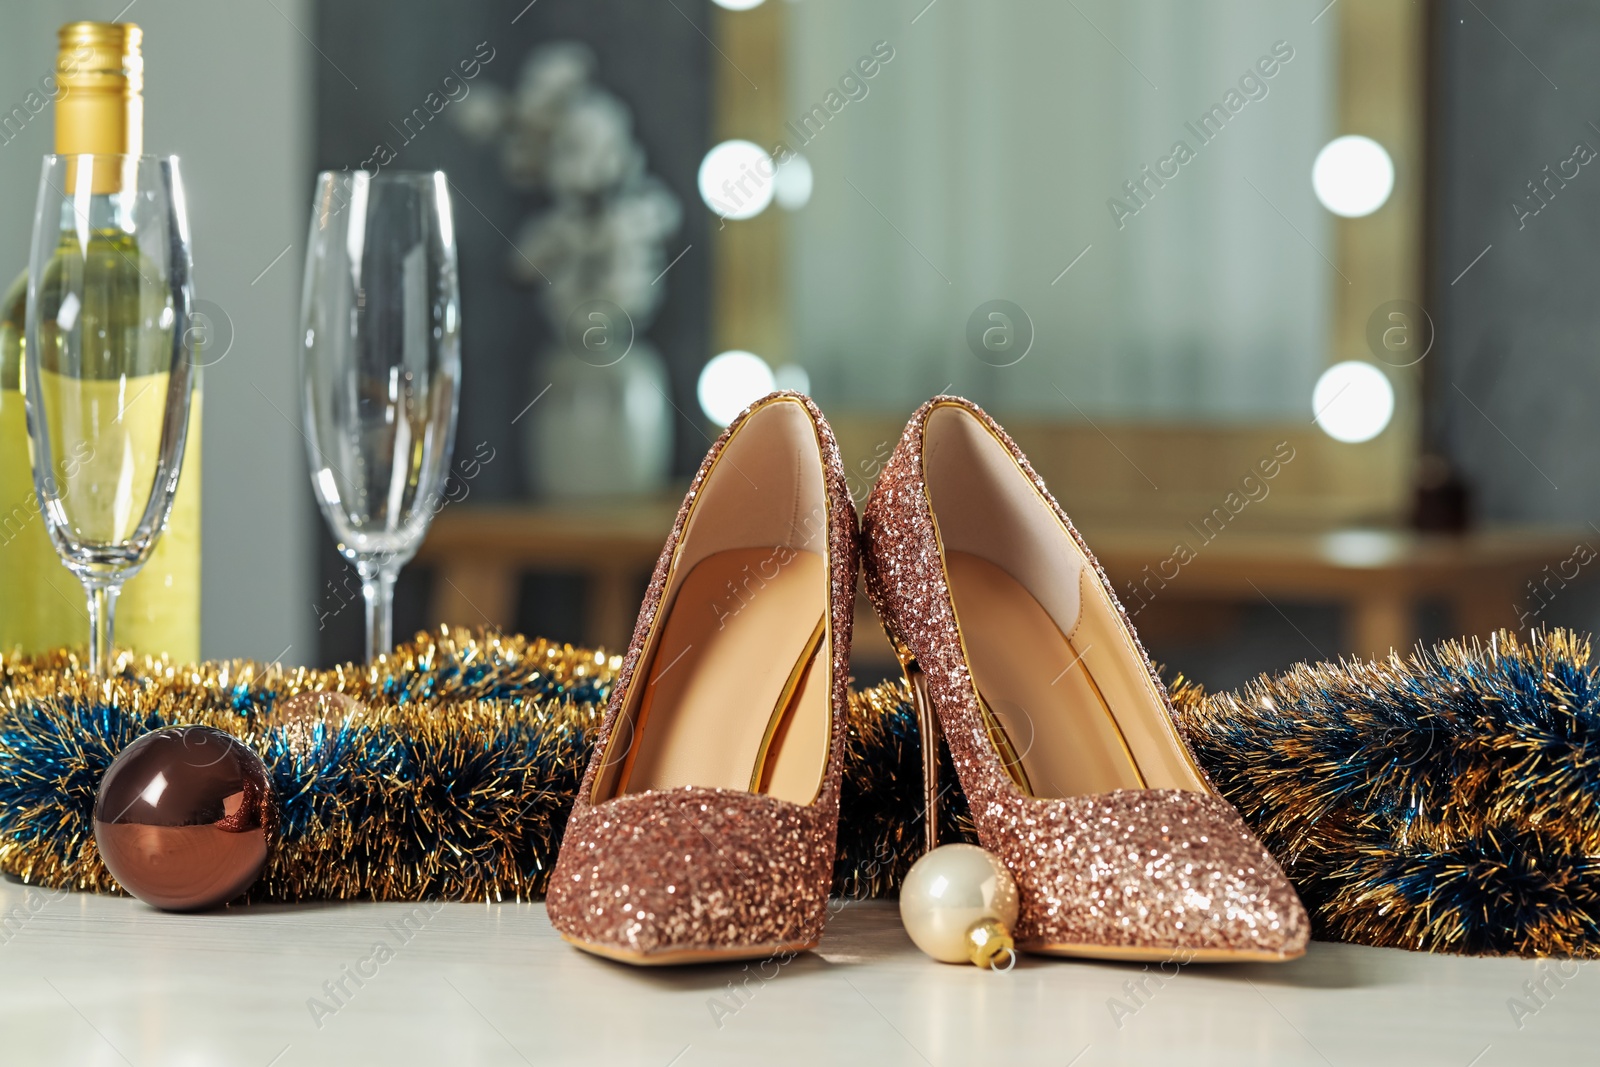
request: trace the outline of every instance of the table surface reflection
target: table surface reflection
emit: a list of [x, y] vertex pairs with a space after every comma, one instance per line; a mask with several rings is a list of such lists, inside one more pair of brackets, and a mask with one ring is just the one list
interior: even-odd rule
[[1458, 958], [1319, 943], [1293, 964], [1167, 969], [1026, 958], [1006, 975], [937, 964], [919, 955], [903, 934], [893, 904], [838, 902], [821, 948], [788, 961], [643, 972], [584, 956], [560, 941], [539, 904], [329, 904], [240, 908], [203, 915], [164, 915], [130, 899], [48, 892], [0, 882], [0, 1063], [179, 1064], [281, 1067], [298, 1064], [635, 1064], [658, 1067], [727, 1063], [1066, 1064], [1436, 1064], [1446, 1067], [1575, 1060], [1592, 1052], [1592, 1005], [1600, 984], [1586, 965]]

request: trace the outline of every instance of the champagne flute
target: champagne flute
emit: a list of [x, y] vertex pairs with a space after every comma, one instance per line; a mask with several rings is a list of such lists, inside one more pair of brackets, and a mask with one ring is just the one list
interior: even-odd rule
[[392, 594], [397, 571], [414, 555], [441, 500], [450, 463], [457, 416], [460, 368], [457, 258], [449, 187], [444, 172], [387, 172], [374, 176], [360, 170], [319, 174], [312, 210], [302, 302], [301, 361], [305, 429], [313, 490], [342, 554], [359, 573], [366, 605], [367, 662], [392, 650]]
[[145, 564], [167, 523], [182, 466], [196, 366], [193, 358], [191, 252], [183, 189], [176, 157], [54, 154], [45, 158], [37, 198], [27, 287], [25, 403], [36, 496], [51, 540], [67, 568], [83, 582], [88, 602], [90, 668], [98, 677], [110, 674], [116, 600], [122, 585]]

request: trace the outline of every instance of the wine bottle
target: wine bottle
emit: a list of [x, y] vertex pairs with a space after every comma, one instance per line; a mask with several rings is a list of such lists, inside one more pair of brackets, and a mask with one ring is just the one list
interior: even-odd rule
[[[81, 648], [88, 644], [88, 625], [81, 584], [62, 564], [50, 541], [34, 491], [23, 396], [27, 275], [25, 270], [0, 304], [0, 652], [38, 653], [65, 646]], [[143, 151], [143, 66], [140, 27], [123, 23], [76, 22], [61, 27], [56, 72], [55, 151], [59, 154], [138, 155]], [[201, 393], [197, 374], [182, 472], [168, 525], [143, 569], [125, 584], [116, 608], [117, 645], [146, 653], [164, 653], [181, 663], [199, 659], [200, 607], [200, 489]], [[137, 251], [132, 236], [119, 227], [121, 193], [115, 168], [96, 168], [89, 198], [86, 247], [73, 234], [70, 255], [81, 257], [86, 274], [97, 281], [79, 313], [85, 328], [112, 338], [142, 319]], [[134, 401], [123, 412], [131, 435], [159, 434], [162, 405]], [[83, 382], [78, 389], [116, 388], [115, 380]]]

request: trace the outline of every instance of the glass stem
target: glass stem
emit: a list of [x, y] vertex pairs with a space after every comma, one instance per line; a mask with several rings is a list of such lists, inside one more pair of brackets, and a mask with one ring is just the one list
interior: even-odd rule
[[356, 565], [361, 579], [366, 611], [366, 662], [371, 663], [393, 650], [393, 591], [397, 569], [385, 566], [376, 561], [364, 560]]
[[113, 650], [114, 618], [116, 601], [120, 592], [121, 582], [98, 579], [84, 579], [89, 615], [89, 664], [92, 674], [99, 678], [109, 677], [111, 673]]

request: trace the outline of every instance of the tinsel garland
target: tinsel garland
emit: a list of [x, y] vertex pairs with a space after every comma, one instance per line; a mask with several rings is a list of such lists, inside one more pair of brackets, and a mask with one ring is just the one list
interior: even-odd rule
[[[235, 661], [184, 667], [123, 654], [116, 677], [96, 684], [64, 653], [31, 661], [0, 658], [0, 870], [40, 885], [118, 892], [96, 853], [91, 818], [99, 777], [128, 742], [158, 726], [199, 723], [228, 730], [261, 753], [281, 801], [281, 839], [251, 899], [535, 899], [542, 896], [619, 660], [604, 654], [525, 638], [444, 629], [419, 636], [376, 665], [323, 671]], [[1289, 871], [1324, 938], [1431, 951], [1600, 956], [1600, 676], [1586, 640], [1559, 630], [1523, 643], [1503, 633], [1485, 645], [1448, 643], [1405, 660], [1304, 665], [1233, 692], [1208, 696], [1180, 679], [1172, 687], [1175, 706], [1204, 769]], [[920, 745], [905, 688], [888, 683], [853, 694], [834, 892], [841, 897], [890, 896], [922, 847]], [[945, 758], [941, 840], [972, 839], [965, 803]], [[320, 710], [303, 694], [328, 692], [351, 697]]]
[[1447, 642], [1409, 657], [1298, 666], [1276, 678], [1261, 678], [1236, 692], [1177, 702], [1201, 764], [1294, 880], [1321, 938], [1436, 952], [1594, 957], [1600, 954], [1600, 677], [1588, 640], [1563, 630], [1520, 639], [1503, 632], [1485, 642]]
[[[224, 729], [255, 749], [264, 761], [281, 804], [280, 842], [250, 897], [264, 902], [321, 899], [535, 899], [542, 897], [620, 658], [547, 641], [444, 629], [421, 635], [372, 667], [350, 665], [326, 671], [229, 660], [181, 668], [162, 660], [121, 655], [114, 678], [95, 683], [66, 652], [30, 661], [0, 658], [0, 871], [45, 886], [120, 893], [98, 856], [92, 829], [93, 801], [102, 774], [136, 737], [165, 725], [202, 724]], [[852, 898], [890, 894], [920, 850], [921, 757], [913, 713], [903, 695], [885, 689], [853, 695], [835, 893]], [[948, 767], [943, 839], [962, 840], [964, 808]], [[340, 693], [355, 702], [313, 711], [297, 694]]]

